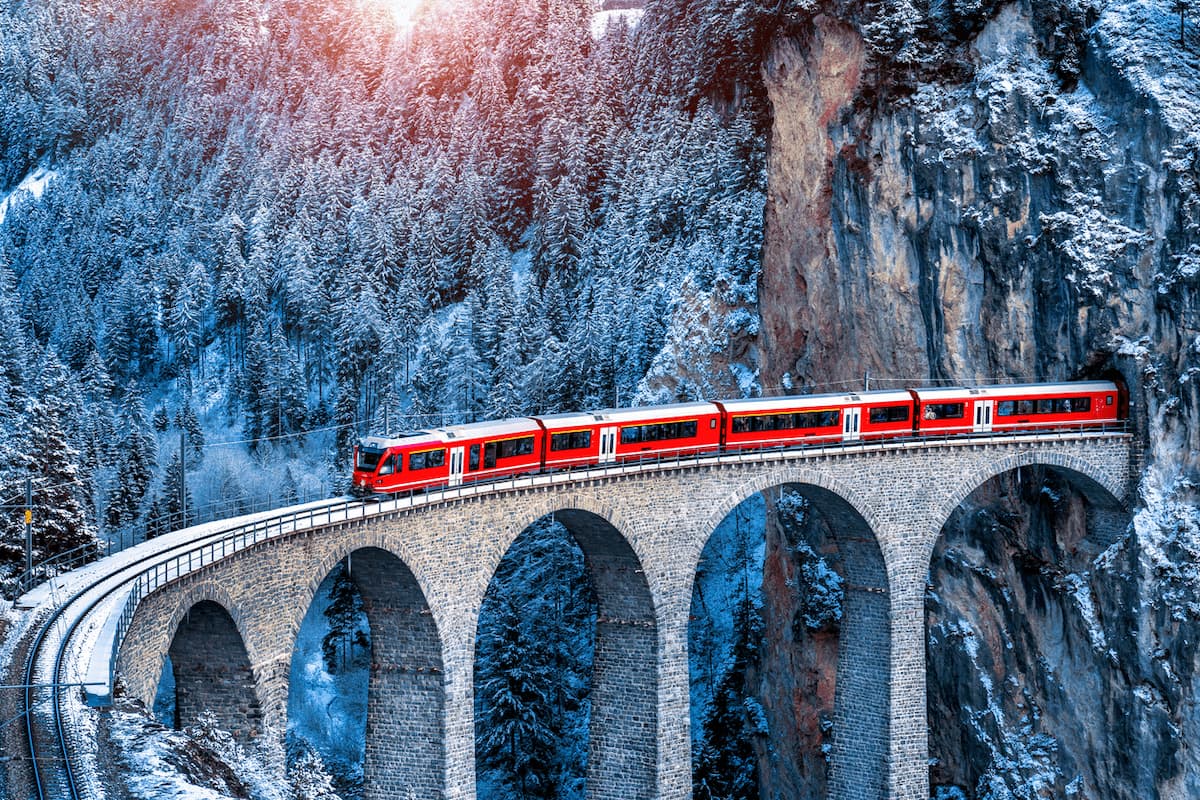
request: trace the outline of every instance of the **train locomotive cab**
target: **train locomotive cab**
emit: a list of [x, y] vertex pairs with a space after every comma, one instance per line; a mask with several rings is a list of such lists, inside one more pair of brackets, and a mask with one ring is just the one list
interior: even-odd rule
[[715, 403], [698, 402], [625, 409], [608, 409], [591, 413], [599, 436], [598, 463], [602, 464], [668, 456], [677, 456], [716, 451], [721, 447], [721, 410]]
[[408, 488], [406, 470], [409, 455], [416, 451], [435, 451], [442, 444], [436, 434], [428, 431], [415, 431], [402, 434], [397, 437], [366, 437], [360, 440], [354, 451], [354, 465], [352, 479], [352, 492], [356, 495], [385, 494]]

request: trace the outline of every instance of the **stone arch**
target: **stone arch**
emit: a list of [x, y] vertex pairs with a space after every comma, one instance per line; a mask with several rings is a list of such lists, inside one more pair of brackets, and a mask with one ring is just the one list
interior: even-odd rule
[[1024, 467], [1047, 467], [1065, 477], [1089, 502], [1089, 538], [1101, 548], [1110, 544], [1123, 532], [1122, 518], [1128, 515], [1126, 488], [1107, 471], [1084, 459], [1067, 453], [1033, 450], [1025, 450], [986, 460], [951, 485], [944, 497], [932, 506], [930, 517], [934, 522], [930, 529], [932, 538], [923, 545], [922, 563], [928, 565], [944, 529], [952, 514], [974, 493], [991, 480]]
[[518, 536], [536, 522], [551, 515], [564, 526], [581, 549], [597, 602], [590, 700], [591, 709], [588, 741], [587, 792], [589, 797], [657, 797], [659, 648], [655, 601], [636, 544], [618, 512], [587, 497], [573, 494], [551, 496], [515, 518], [500, 538], [498, 551], [488, 555], [480, 601], [503, 559]]
[[443, 642], [425, 590], [406, 561], [380, 542], [361, 542], [331, 550], [318, 561], [306, 590], [307, 603], [302, 603], [294, 623], [289, 656], [293, 657], [301, 623], [321, 584], [339, 562], [347, 562], [348, 574], [362, 598], [370, 630], [371, 643], [364, 756], [364, 796], [367, 800], [409, 796], [440, 799], [446, 795], [445, 692]]
[[[926, 698], [931, 788], [974, 785], [988, 767], [991, 756], [1005, 761], [1024, 745], [1006, 741], [1003, 731], [1024, 722], [1022, 737], [1051, 742], [1048, 766], [1038, 766], [1039, 774], [1052, 774], [1059, 768], [1083, 779], [1084, 793], [1092, 792], [1084, 764], [1105, 763], [1104, 751], [1091, 749], [1097, 739], [1088, 724], [1113, 713], [1114, 703], [1107, 689], [1102, 602], [1088, 576], [1094, 557], [1125, 534], [1130, 520], [1128, 489], [1120, 472], [1077, 454], [1038, 447], [978, 453], [974, 466], [929, 499], [931, 524], [917, 545], [927, 589], [921, 629], [925, 642]], [[1059, 487], [1062, 481], [1075, 496], [1043, 498], [1041, 492]], [[1046, 790], [1061, 792], [1066, 779]], [[989, 709], [989, 713], [971, 716], [978, 709]]]
[[187, 594], [177, 607], [167, 628], [171, 637], [169, 647], [163, 658], [170, 657], [175, 686], [175, 725], [181, 729], [195, 724], [203, 712], [214, 714], [219, 728], [229, 731], [239, 741], [248, 741], [261, 733], [263, 722], [262, 688], [253, 666], [253, 655], [244, 635], [245, 626], [237, 607], [222, 588], [211, 584], [202, 584]]
[[724, 518], [752, 495], [784, 487], [793, 488], [805, 497], [832, 528], [846, 571], [843, 615], [839, 632], [828, 797], [875, 799], [887, 793], [890, 713], [891, 627], [891, 595], [889, 570], [877, 533], [883, 528], [874, 508], [852, 487], [825, 472], [797, 464], [755, 474], [723, 497], [699, 529], [701, 535], [689, 555], [690, 577], [694, 581], [704, 547]]

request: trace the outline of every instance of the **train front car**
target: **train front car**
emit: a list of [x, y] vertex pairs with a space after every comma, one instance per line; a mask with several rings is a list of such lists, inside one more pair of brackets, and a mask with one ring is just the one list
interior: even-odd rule
[[699, 402], [626, 409], [608, 409], [591, 413], [599, 436], [598, 463], [606, 463], [713, 452], [720, 448], [721, 414], [719, 407], [715, 403]]
[[446, 483], [451, 486], [474, 481], [491, 480], [539, 471], [541, 467], [544, 438], [544, 430], [536, 420], [529, 417], [474, 423], [441, 428], [437, 431], [448, 445]]
[[1074, 382], [924, 389], [913, 390], [918, 402], [918, 426], [922, 435], [985, 433], [996, 431], [1070, 429], [1118, 423], [1121, 419], [1121, 396], [1119, 387], [1111, 381], [1082, 381]]
[[355, 448], [352, 478], [352, 493], [360, 497], [376, 494], [382, 495], [410, 489], [408, 477], [405, 473], [405, 462], [409, 454], [416, 451], [435, 451], [441, 446], [441, 440], [436, 433], [425, 431], [415, 431], [402, 434], [397, 437], [363, 437]]
[[727, 450], [773, 448], [912, 435], [913, 397], [906, 391], [866, 391], [861, 393], [809, 395], [746, 399], [719, 402], [725, 413], [724, 445]]

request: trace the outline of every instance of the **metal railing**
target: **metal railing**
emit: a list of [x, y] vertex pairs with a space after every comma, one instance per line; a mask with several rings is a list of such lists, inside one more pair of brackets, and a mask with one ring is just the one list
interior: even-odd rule
[[89, 542], [42, 560], [9, 582], [7, 594], [14, 599], [27, 592], [37, 584], [93, 562], [102, 556], [109, 556], [141, 543], [149, 539], [187, 527], [230, 517], [260, 512], [282, 507], [280, 501], [287, 505], [311, 502], [325, 498], [325, 492], [314, 492], [290, 499], [268, 497], [253, 503], [236, 500], [226, 500], [209, 503], [199, 507], [134, 522], [115, 531], [115, 540], [111, 535], [106, 542]]

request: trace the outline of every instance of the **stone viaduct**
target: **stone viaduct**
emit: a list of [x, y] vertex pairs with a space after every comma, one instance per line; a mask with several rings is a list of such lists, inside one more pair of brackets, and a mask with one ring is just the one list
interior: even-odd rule
[[385, 503], [365, 519], [302, 529], [254, 545], [179, 577], [141, 600], [119, 654], [118, 673], [129, 695], [151, 704], [168, 652], [176, 674], [177, 714], [187, 723], [200, 708], [210, 707], [227, 728], [245, 735], [264, 724], [285, 728], [294, 641], [317, 588], [337, 563], [347, 559], [364, 600], [372, 634], [365, 764], [367, 798], [475, 798], [473, 679], [477, 616], [488, 585], [512, 541], [533, 522], [553, 513], [583, 549], [598, 601], [587, 779], [589, 796], [609, 800], [690, 798], [688, 625], [693, 581], [706, 540], [729, 512], [751, 495], [785, 485], [804, 494], [836, 533], [848, 588], [839, 643], [829, 795], [840, 800], [928, 799], [924, 596], [930, 561], [940, 531], [955, 508], [990, 478], [1025, 466], [1046, 465], [1063, 475], [1087, 498], [1090, 535], [1100, 549], [1125, 529], [1138, 469], [1136, 446], [1130, 434], [1091, 433], [880, 444], [707, 458], [602, 474], [592, 471], [573, 481], [513, 488], [391, 512]]

